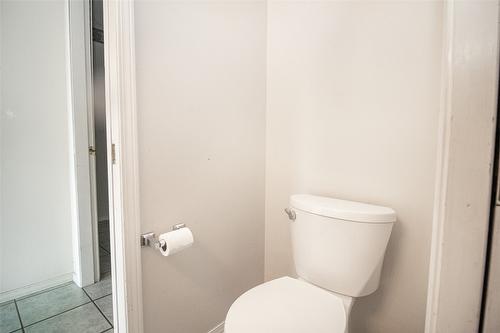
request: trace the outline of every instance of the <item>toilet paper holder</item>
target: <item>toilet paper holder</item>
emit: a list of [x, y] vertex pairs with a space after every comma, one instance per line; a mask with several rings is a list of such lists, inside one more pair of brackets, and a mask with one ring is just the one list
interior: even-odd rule
[[[161, 250], [166, 251], [167, 249], [167, 245], [165, 241], [163, 240], [158, 240], [154, 232], [147, 232], [149, 233], [141, 234], [140, 239], [140, 243], [141, 247], [152, 247], [158, 250]], [[171, 230], [176, 230], [187, 227], [186, 226], [186, 224], [182, 223], [173, 226]]]

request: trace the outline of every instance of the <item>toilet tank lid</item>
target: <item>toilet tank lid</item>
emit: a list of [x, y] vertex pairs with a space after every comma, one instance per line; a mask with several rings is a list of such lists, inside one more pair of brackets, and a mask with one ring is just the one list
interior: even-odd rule
[[341, 219], [355, 222], [372, 223], [392, 223], [396, 221], [396, 212], [391, 208], [363, 203], [305, 194], [291, 195], [290, 203], [293, 208], [314, 214], [332, 218]]

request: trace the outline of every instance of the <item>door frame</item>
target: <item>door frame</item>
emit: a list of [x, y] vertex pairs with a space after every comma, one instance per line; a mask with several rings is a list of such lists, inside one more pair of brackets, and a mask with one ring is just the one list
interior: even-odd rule
[[113, 292], [113, 308], [115, 328], [119, 333], [143, 333], [141, 249], [139, 241], [140, 229], [140, 209], [137, 130], [135, 58], [134, 23], [134, 1], [103, 1], [104, 35], [104, 51], [106, 102], [108, 169], [110, 216]]
[[92, 201], [95, 194], [92, 183], [92, 162], [89, 156], [90, 125], [88, 117], [92, 109], [92, 87], [90, 42], [91, 38], [89, 29], [90, 17], [89, 3], [85, 1], [76, 1], [66, 0], [66, 4], [67, 74], [68, 103], [70, 136], [70, 157], [71, 173], [70, 178], [71, 190], [72, 230], [73, 271], [73, 280], [80, 288], [95, 283], [95, 274], [94, 223], [95, 207]]
[[[142, 333], [142, 298], [141, 263], [139, 237], [140, 230], [139, 217], [139, 196], [135, 90], [135, 65], [133, 11], [133, 1], [103, 1], [104, 55], [107, 132], [108, 180], [110, 211], [110, 239], [114, 326], [115, 332], [124, 333]], [[92, 39], [90, 0], [67, 0], [68, 82], [69, 99], [71, 138], [72, 188], [74, 280], [80, 287], [95, 283], [95, 253], [98, 261], [98, 250], [95, 246], [97, 215], [96, 208], [92, 201], [95, 196], [95, 190], [91, 185], [93, 171], [89, 154], [91, 115], [93, 106], [91, 48]]]
[[477, 332], [479, 328], [489, 223], [497, 110], [498, 62], [498, 43], [499, 2], [491, 1], [444, 1], [444, 18], [441, 110], [439, 131], [432, 239], [425, 333], [449, 332]]

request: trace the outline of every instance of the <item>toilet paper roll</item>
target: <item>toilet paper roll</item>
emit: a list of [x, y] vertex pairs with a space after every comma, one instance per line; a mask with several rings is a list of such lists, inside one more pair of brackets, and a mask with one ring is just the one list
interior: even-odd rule
[[194, 240], [193, 235], [191, 231], [188, 227], [184, 227], [179, 229], [172, 231], [159, 235], [159, 240], [165, 241], [166, 245], [166, 251], [160, 248], [160, 252], [161, 252], [163, 256], [168, 256], [172, 255], [189, 247], [193, 244]]

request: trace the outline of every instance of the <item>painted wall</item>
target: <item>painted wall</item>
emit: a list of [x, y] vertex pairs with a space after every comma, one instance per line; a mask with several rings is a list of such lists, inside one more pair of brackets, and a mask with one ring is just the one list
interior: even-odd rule
[[142, 231], [167, 232], [176, 223], [185, 222], [194, 233], [195, 243], [193, 247], [166, 259], [152, 249], [142, 250], [144, 312], [145, 332], [197, 333], [207, 332], [223, 320], [230, 305], [241, 293], [264, 281], [264, 180], [265, 124], [265, 3], [260, 1], [199, 1], [168, 2], [136, 1], [135, 9], [137, 88], [139, 133], [141, 212]]
[[424, 326], [433, 201], [439, 104], [442, 45], [442, 4], [438, 2], [320, 2], [270, 1], [268, 5], [268, 89], [266, 175], [266, 279], [294, 273], [288, 225], [290, 221], [282, 211], [288, 204], [289, 195], [295, 193], [310, 193], [391, 206], [397, 211], [398, 217], [388, 249], [380, 287], [373, 295], [360, 299], [354, 306], [350, 325], [353, 333], [382, 332], [424, 332]]
[[71, 231], [69, 132], [66, 67], [66, 22], [64, 1], [1, 1], [1, 83], [0, 99], [1, 123], [0, 173], [1, 195], [1, 237], [0, 244], [2, 256], [0, 271], [0, 293], [53, 279], [73, 272], [72, 260]]

